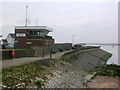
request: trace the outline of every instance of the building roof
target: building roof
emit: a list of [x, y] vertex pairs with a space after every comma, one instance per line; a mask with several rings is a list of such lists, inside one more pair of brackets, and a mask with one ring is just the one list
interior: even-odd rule
[[15, 34], [11, 33], [8, 34], [13, 38], [15, 38]]
[[42, 30], [40, 29], [45, 30], [46, 30], [50, 32], [54, 31], [53, 30], [53, 29], [46, 26], [15, 26], [15, 29], [35, 29], [33, 30], [37, 29], [35, 30]]
[[7, 42], [7, 40], [6, 39], [2, 39], [3, 42]]
[[6, 39], [2, 39], [2, 41], [5, 45], [6, 44], [8, 43]]

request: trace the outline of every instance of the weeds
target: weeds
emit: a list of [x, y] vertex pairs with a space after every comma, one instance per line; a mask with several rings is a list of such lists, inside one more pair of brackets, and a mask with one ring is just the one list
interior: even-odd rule
[[36, 83], [39, 84], [40, 88], [43, 84], [44, 83], [38, 80], [36, 82], [36, 77], [41, 78], [47, 79], [45, 75], [46, 75], [50, 74], [44, 66], [33, 64], [35, 63], [29, 63], [31, 64], [21, 65], [23, 66], [18, 66], [8, 69], [3, 70], [2, 75], [1, 73], [2, 79], [2, 87], [5, 88], [31, 88], [31, 87], [33, 88], [39, 86], [37, 85], [36, 84]]

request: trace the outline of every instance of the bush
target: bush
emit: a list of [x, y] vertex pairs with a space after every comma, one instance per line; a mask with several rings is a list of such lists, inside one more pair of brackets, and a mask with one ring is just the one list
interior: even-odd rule
[[39, 80], [35, 80], [37, 81], [35, 82], [38, 87], [40, 87], [44, 85], [43, 81]]

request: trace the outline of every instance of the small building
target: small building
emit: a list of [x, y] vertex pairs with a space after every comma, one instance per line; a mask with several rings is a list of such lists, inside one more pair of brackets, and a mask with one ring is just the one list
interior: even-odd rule
[[6, 39], [8, 43], [14, 45], [15, 39], [15, 34], [11, 33], [9, 33]]
[[5, 45], [8, 45], [8, 43], [6, 39], [2, 39], [2, 42], [1, 43]]
[[54, 38], [53, 40], [52, 36], [48, 36], [48, 33], [54, 31], [52, 29], [46, 26], [15, 26], [15, 45], [14, 43], [15, 48], [30, 48], [34, 46], [46, 46], [54, 44]]

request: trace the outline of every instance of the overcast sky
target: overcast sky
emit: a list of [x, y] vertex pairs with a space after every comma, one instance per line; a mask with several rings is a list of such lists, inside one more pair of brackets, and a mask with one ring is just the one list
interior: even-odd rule
[[27, 25], [32, 25], [32, 26], [36, 25], [36, 18], [38, 18], [38, 25], [41, 26], [47, 26], [52, 28], [55, 30], [49, 35], [52, 35], [55, 39], [56, 42], [72, 42], [72, 37], [73, 33], [75, 35], [74, 40], [75, 38], [75, 43], [81, 42], [94, 43], [117, 43], [118, 41], [118, 0], [71, 0], [67, 1], [69, 0], [44, 0], [44, 3], [43, 0], [42, 0], [38, 2], [38, 0], [36, 0], [36, 2], [27, 2], [28, 3], [24, 2], [21, 1], [21, 2], [2, 2], [2, 10], [0, 7], [0, 11], [3, 11], [0, 14], [2, 16], [0, 19], [0, 27], [2, 31], [3, 32], [0, 31], [3, 35], [3, 39], [4, 37], [5, 39], [9, 32], [10, 33], [14, 33], [14, 26], [21, 25], [25, 25], [25, 6], [28, 5], [28, 18], [30, 22], [31, 23]]

